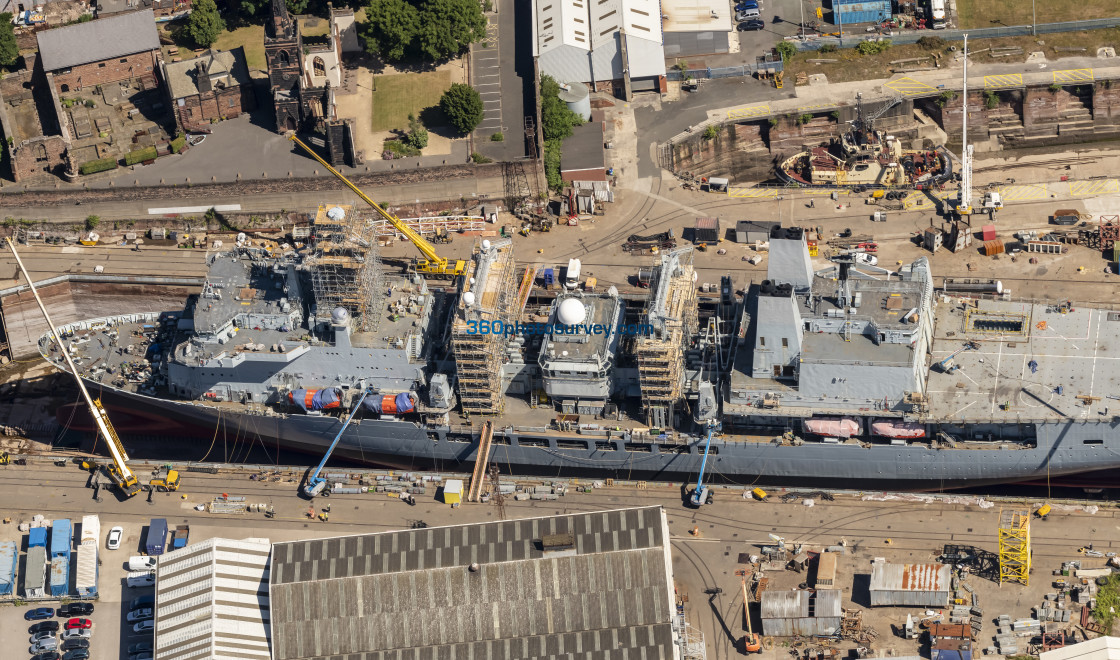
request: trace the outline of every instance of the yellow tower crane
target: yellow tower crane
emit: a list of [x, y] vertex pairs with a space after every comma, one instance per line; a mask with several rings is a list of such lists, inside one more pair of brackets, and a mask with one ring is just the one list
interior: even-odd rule
[[289, 139], [303, 149], [341, 181], [397, 230], [416, 246], [425, 258], [414, 261], [414, 268], [418, 272], [430, 275], [453, 278], [462, 275], [465, 271], [467, 263], [463, 260], [449, 260], [438, 255], [433, 245], [409, 226], [377, 204], [352, 182], [313, 151], [310, 147], [292, 134]]
[[52, 336], [64, 358], [86, 402], [99, 433], [105, 441], [113, 460], [113, 465], [104, 467], [107, 475], [124, 496], [131, 497], [140, 492], [141, 486], [135, 476], [127, 465], [129, 459], [123, 446], [108, 418], [107, 413], [100, 400], [92, 398], [81, 379], [80, 374], [71, 357], [69, 346], [62, 341], [61, 334], [51, 319], [11, 239], [6, 238], [8, 244], [49, 327]]

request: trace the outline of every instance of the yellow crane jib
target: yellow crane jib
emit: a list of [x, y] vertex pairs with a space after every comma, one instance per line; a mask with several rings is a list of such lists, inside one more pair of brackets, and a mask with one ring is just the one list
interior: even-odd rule
[[290, 135], [289, 139], [305, 151], [343, 183], [411, 242], [426, 258], [415, 260], [415, 267], [418, 272], [433, 275], [456, 277], [465, 273], [466, 265], [465, 260], [449, 260], [439, 255], [432, 244], [401, 220], [387, 211], [369, 197], [359, 188], [336, 169], [319, 156], [316, 152], [294, 135]]
[[127, 498], [137, 494], [141, 489], [139, 482], [127, 465], [128, 457], [120, 440], [110, 422], [106, 412], [100, 401], [93, 399], [86, 388], [72, 359], [69, 348], [61, 339], [61, 334], [51, 319], [40, 296], [11, 239], [6, 237], [7, 243], [50, 329], [52, 338], [56, 343], [78, 385], [80, 391], [85, 400], [100, 435], [105, 441], [113, 460], [114, 464], [106, 469], [108, 476]]

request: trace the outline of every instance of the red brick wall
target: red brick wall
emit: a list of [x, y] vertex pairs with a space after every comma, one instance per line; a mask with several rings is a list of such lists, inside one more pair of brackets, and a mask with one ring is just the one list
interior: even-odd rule
[[252, 89], [242, 90], [241, 85], [216, 92], [210, 92], [184, 97], [182, 106], [175, 102], [179, 116], [180, 125], [185, 129], [200, 128], [209, 123], [214, 119], [230, 119], [253, 109], [255, 105]]
[[65, 69], [53, 72], [56, 89], [62, 94], [82, 88], [147, 76], [154, 76], [158, 67], [158, 51], [148, 51], [119, 58], [86, 64], [74, 67], [67, 74]]

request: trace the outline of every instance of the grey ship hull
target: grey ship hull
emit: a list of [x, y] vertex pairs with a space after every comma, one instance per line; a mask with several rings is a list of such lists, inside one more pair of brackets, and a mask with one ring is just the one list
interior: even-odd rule
[[[951, 489], [1030, 481], [1054, 480], [1086, 473], [1120, 468], [1120, 434], [1113, 423], [1067, 421], [1041, 424], [974, 425], [967, 429], [946, 425], [939, 428], [960, 438], [985, 437], [984, 449], [933, 449], [917, 442], [905, 446], [808, 443], [798, 446], [714, 439], [707, 473], [713, 481], [726, 483], [920, 491]], [[702, 462], [703, 439], [691, 438], [688, 444], [671, 446], [548, 432], [518, 433], [502, 427], [499, 419], [490, 461], [498, 463], [505, 474], [673, 481], [694, 480]], [[333, 416], [253, 414], [186, 402], [178, 402], [123, 391], [88, 381], [86, 385], [100, 389], [107, 407], [159, 417], [170, 425], [208, 429], [207, 440], [216, 428], [232, 437], [259, 438], [267, 444], [319, 456], [327, 448], [340, 428], [341, 420]], [[425, 427], [408, 420], [358, 419], [347, 429], [334, 455], [360, 463], [404, 469], [467, 472], [473, 470], [478, 439], [469, 428]], [[1000, 437], [1034, 437], [1033, 447], [1001, 449]]]

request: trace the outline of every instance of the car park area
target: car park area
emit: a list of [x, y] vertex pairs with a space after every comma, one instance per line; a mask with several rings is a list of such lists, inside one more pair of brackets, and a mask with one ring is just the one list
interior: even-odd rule
[[[106, 548], [110, 525], [103, 525], [98, 541], [99, 562], [98, 600], [31, 600], [18, 607], [0, 606], [0, 638], [10, 642], [2, 656], [15, 660], [35, 657], [31, 640], [37, 634], [44, 637], [42, 656], [36, 660], [80, 660], [84, 658], [138, 660], [144, 655], [130, 656], [130, 646], [137, 654], [150, 653], [150, 648], [143, 645], [152, 641], [152, 632], [134, 632], [133, 627], [139, 621], [149, 621], [154, 589], [150, 587], [127, 587], [125, 578], [129, 573], [130, 558], [147, 562], [148, 557], [136, 558], [141, 549], [145, 524], [126, 524], [122, 526], [118, 549], [112, 550]], [[141, 611], [129, 619], [134, 600]], [[29, 612], [50, 609], [49, 616], [43, 611], [28, 619]]]

